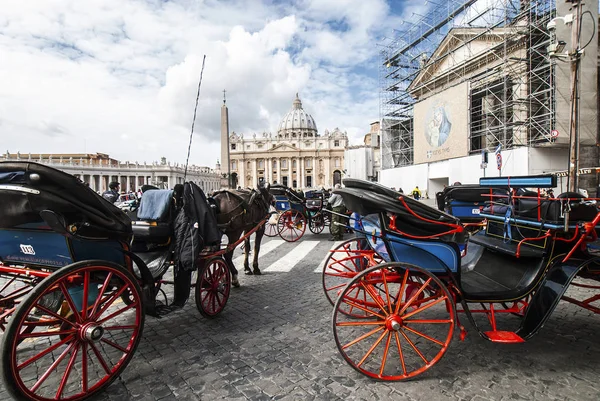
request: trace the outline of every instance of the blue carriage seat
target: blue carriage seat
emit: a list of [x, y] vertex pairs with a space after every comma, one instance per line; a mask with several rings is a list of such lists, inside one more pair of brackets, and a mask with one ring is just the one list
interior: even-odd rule
[[143, 194], [137, 214], [138, 220], [132, 222], [132, 227], [135, 239], [160, 244], [168, 243], [173, 233], [173, 222], [175, 215], [175, 208], [173, 194], [173, 190], [149, 190]]

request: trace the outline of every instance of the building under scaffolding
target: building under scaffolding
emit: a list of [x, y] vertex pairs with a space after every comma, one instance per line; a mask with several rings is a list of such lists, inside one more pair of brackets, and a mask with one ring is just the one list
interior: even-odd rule
[[[382, 44], [380, 68], [380, 112], [382, 135], [382, 183], [394, 186], [424, 185], [430, 193], [453, 181], [471, 181], [486, 173], [482, 152], [501, 149], [503, 157], [513, 157], [512, 164], [522, 159], [526, 148], [528, 162], [500, 170], [503, 174], [528, 174], [565, 169], [568, 156], [567, 145], [569, 141], [569, 63], [561, 63], [551, 58], [547, 50], [549, 45], [559, 40], [565, 41], [570, 50], [570, 27], [557, 24], [557, 31], [549, 31], [546, 26], [555, 16], [569, 14], [569, 3], [562, 0], [428, 0], [429, 11], [425, 16], [414, 15], [413, 23], [404, 22], [390, 39]], [[582, 63], [581, 144], [595, 146], [597, 142], [597, 36]], [[593, 18], [583, 19], [582, 40], [586, 41], [597, 32], [597, 3], [584, 6]], [[490, 161], [490, 168], [497, 168], [495, 159]], [[597, 160], [593, 160], [582, 165], [596, 165]], [[469, 173], [458, 173], [465, 167]], [[461, 166], [450, 161], [462, 161]]]

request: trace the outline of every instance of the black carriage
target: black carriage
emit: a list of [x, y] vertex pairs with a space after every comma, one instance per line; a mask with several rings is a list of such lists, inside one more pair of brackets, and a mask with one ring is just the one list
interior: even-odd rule
[[321, 233], [329, 222], [329, 216], [323, 212], [323, 208], [326, 201], [322, 192], [313, 191], [309, 191], [307, 195], [297, 192], [292, 189], [282, 185], [273, 185], [268, 189], [274, 198], [274, 206], [275, 212], [267, 224], [265, 230], [265, 235], [272, 237], [278, 235], [287, 242], [294, 242], [298, 240], [305, 234], [307, 224], [311, 232], [315, 234]]
[[[480, 179], [480, 185], [491, 188], [489, 201], [479, 214], [486, 219], [484, 230], [471, 234], [459, 219], [375, 183], [349, 179], [344, 181], [346, 188], [338, 190], [348, 207], [362, 214], [362, 236], [351, 245], [332, 253], [324, 269], [324, 286], [329, 298], [335, 300], [332, 320], [335, 340], [341, 354], [351, 366], [365, 375], [382, 380], [403, 380], [418, 376], [439, 361], [449, 347], [455, 328], [460, 329], [460, 338], [464, 339], [466, 330], [458, 317], [463, 313], [483, 338], [499, 343], [521, 343], [532, 337], [543, 325], [561, 299], [574, 303], [598, 314], [600, 309], [592, 304], [599, 296], [578, 300], [564, 295], [569, 285], [581, 285], [575, 279], [589, 279], [594, 281], [583, 285], [589, 289], [599, 289], [600, 273], [596, 248], [596, 226], [600, 220], [598, 209], [573, 193], [564, 194], [555, 199], [536, 196], [516, 195], [519, 188], [556, 187], [555, 176]], [[518, 328], [501, 328], [497, 316], [516, 315]], [[478, 314], [487, 317], [485, 327], [474, 319]], [[498, 193], [494, 189], [506, 189], [506, 195]]]
[[[4, 384], [13, 398], [40, 400], [85, 399], [106, 387], [122, 372], [133, 357], [144, 327], [145, 314], [159, 314], [155, 301], [169, 267], [174, 265], [174, 246], [173, 219], [182, 199], [171, 191], [149, 191], [145, 193], [134, 225], [123, 212], [70, 175], [43, 165], [27, 162], [1, 162], [0, 168], [0, 328], [4, 333], [2, 339], [0, 368]], [[219, 252], [199, 256], [193, 262], [193, 269], [198, 269], [195, 291], [197, 307], [205, 317], [215, 317], [226, 305], [231, 284], [229, 271]], [[182, 306], [189, 297], [192, 270], [175, 270], [175, 306]]]

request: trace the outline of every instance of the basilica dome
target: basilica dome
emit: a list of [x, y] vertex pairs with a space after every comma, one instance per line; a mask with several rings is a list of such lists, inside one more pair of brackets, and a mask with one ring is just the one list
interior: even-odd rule
[[278, 136], [281, 138], [291, 138], [312, 137], [316, 137], [318, 132], [316, 124], [312, 116], [303, 110], [301, 101], [296, 93], [296, 97], [293, 102], [293, 106], [286, 114], [281, 121], [278, 128]]

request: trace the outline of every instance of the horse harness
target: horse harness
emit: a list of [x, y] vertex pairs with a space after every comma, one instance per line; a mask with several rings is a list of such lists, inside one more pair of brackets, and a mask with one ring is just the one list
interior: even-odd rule
[[[254, 203], [258, 202], [257, 204], [260, 206], [264, 206], [267, 211], [269, 207], [267, 202], [259, 191], [252, 189], [249, 200], [247, 201], [239, 194], [230, 190], [223, 190], [218, 192], [214, 194], [212, 198], [216, 195], [222, 193], [226, 194], [229, 198], [230, 195], [240, 201], [240, 203], [230, 211], [226, 214], [230, 214], [239, 209], [241, 209], [239, 213], [233, 215], [227, 222], [222, 224], [218, 224], [219, 229], [224, 229], [231, 225], [235, 219], [248, 213], [250, 206]], [[251, 223], [253, 224], [258, 224], [261, 220], [257, 221]], [[220, 214], [220, 211], [217, 211], [217, 214]]]

